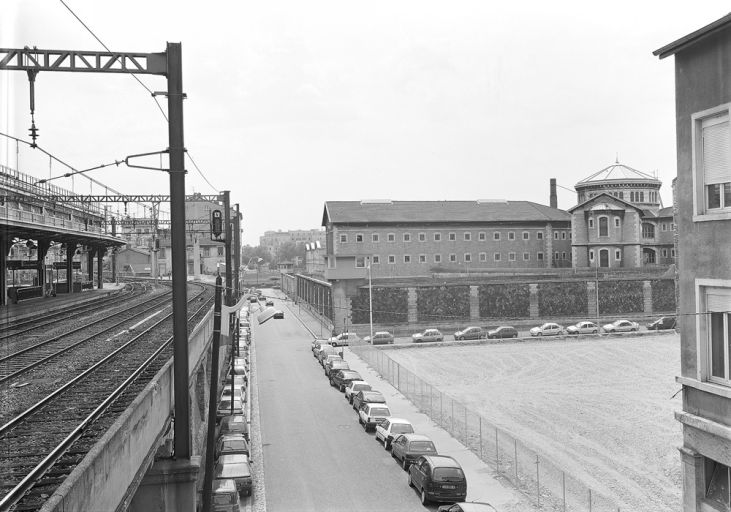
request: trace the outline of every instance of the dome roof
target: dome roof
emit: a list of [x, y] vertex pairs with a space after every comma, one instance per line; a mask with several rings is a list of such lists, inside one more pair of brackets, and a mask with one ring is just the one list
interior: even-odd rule
[[648, 174], [642, 172], [617, 162], [605, 168], [578, 182], [574, 187], [579, 187], [607, 182], [648, 182], [659, 185], [661, 184], [660, 180]]

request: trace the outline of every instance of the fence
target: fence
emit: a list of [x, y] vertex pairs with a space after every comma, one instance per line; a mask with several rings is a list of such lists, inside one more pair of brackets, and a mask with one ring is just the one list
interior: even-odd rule
[[483, 461], [494, 467], [498, 474], [509, 481], [517, 488], [532, 499], [539, 508], [552, 511], [579, 512], [620, 512], [620, 508], [613, 501], [593, 490], [577, 479], [481, 416], [402, 366], [391, 358], [386, 350], [367, 345], [350, 347], [356, 353], [411, 401], [415, 406], [467, 447]]

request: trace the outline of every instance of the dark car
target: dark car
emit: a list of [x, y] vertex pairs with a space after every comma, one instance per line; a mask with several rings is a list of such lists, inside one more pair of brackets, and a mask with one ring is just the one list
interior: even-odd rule
[[253, 296], [249, 298], [250, 303], [257, 303], [258, 301], [257, 297]]
[[517, 338], [518, 334], [517, 330], [511, 326], [501, 326], [494, 329], [488, 331], [487, 336], [489, 339], [506, 338]]
[[340, 370], [330, 373], [330, 385], [336, 387], [340, 392], [344, 391], [345, 387], [352, 381], [358, 380], [362, 380], [361, 375], [356, 371], [347, 369], [349, 370]]
[[478, 326], [471, 326], [459, 331], [454, 333], [454, 340], [473, 340], [482, 339], [487, 337], [487, 332]]
[[350, 368], [349, 364], [345, 361], [341, 359], [337, 358], [332, 360], [324, 365], [324, 373], [329, 379], [332, 374], [340, 370], [349, 370]]
[[672, 316], [665, 316], [667, 317], [662, 317], [647, 325], [647, 330], [660, 330], [675, 329], [676, 325], [676, 317]]
[[429, 455], [419, 457], [409, 468], [408, 482], [411, 487], [415, 487], [420, 494], [422, 504], [426, 504], [432, 501], [443, 502], [465, 502], [467, 491], [467, 485], [466, 478], [459, 463], [450, 456]]
[[284, 314], [283, 311], [279, 310], [276, 310], [273, 316], [274, 319], [282, 319], [284, 318]]
[[352, 403], [353, 409], [357, 411], [362, 403], [368, 402], [369, 403], [386, 403], [385, 397], [381, 393], [377, 391], [359, 391], [354, 397]]
[[399, 461], [404, 470], [408, 470], [409, 466], [420, 456], [425, 455], [437, 455], [436, 447], [429, 437], [418, 434], [411, 433], [398, 436], [391, 442], [392, 453], [392, 457]]

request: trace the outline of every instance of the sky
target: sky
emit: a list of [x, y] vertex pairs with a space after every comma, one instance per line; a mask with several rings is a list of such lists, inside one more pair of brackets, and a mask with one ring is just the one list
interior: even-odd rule
[[[115, 2], [95, 0], [4, 0], [0, 26], [0, 48], [104, 50], [82, 22], [112, 51], [163, 52], [167, 41], [182, 43], [185, 146], [200, 170], [187, 161], [186, 193], [212, 194], [228, 189], [243, 213], [243, 243], [256, 246], [264, 231], [319, 228], [325, 201], [373, 199], [412, 200], [522, 199], [548, 205], [550, 177], [557, 178], [559, 208], [575, 206], [574, 183], [618, 161], [663, 180], [662, 196], [665, 206], [671, 205], [670, 182], [676, 174], [673, 59], [658, 60], [651, 52], [729, 13], [727, 1], [694, 2], [666, 0], [600, 2], [377, 0], [366, 3], [335, 0], [253, 2], [249, 1], [130, 0]], [[167, 148], [167, 124], [150, 94], [129, 75], [41, 72], [35, 80], [35, 117], [40, 147], [79, 170]], [[28, 141], [30, 123], [28, 82], [26, 73], [0, 70], [0, 132]], [[169, 178], [165, 172], [133, 169], [120, 165], [89, 172], [89, 176], [124, 194], [169, 194]], [[39, 152], [0, 135], [0, 164], [39, 178], [56, 177], [69, 171]], [[103, 194], [105, 190], [79, 176], [52, 180], [57, 185], [82, 194]], [[164, 77], [139, 77], [153, 92], [166, 90]], [[145, 215], [140, 206], [128, 205], [127, 215]], [[123, 205], [113, 205], [113, 213], [125, 214]]]

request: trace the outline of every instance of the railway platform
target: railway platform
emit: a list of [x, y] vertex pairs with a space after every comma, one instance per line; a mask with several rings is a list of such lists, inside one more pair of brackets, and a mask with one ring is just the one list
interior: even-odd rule
[[9, 304], [0, 306], [0, 328], [10, 322], [23, 319], [27, 317], [36, 316], [42, 312], [53, 312], [61, 310], [70, 306], [90, 302], [109, 295], [118, 291], [124, 287], [124, 283], [104, 283], [102, 289], [85, 290], [81, 292], [66, 294], [59, 294], [54, 297], [38, 297], [25, 299], [15, 304]]

